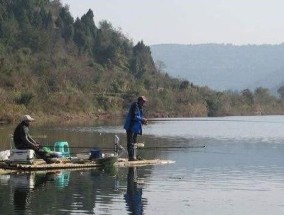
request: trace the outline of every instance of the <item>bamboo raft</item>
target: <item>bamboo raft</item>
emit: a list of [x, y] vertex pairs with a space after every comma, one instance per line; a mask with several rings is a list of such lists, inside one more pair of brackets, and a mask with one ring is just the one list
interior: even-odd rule
[[[55, 142], [58, 146], [57, 152], [68, 154], [69, 157], [57, 158], [58, 162], [50, 164], [47, 163], [41, 159], [34, 159], [34, 155], [31, 151], [33, 150], [26, 150], [25, 154], [20, 150], [15, 150], [11, 156], [9, 152], [9, 159], [4, 161], [0, 161], [0, 174], [11, 171], [38, 171], [47, 170], [70, 169], [75, 169], [103, 167], [109, 166], [124, 167], [131, 167], [151, 165], [168, 164], [174, 163], [174, 161], [166, 160], [155, 159], [149, 160], [145, 159], [132, 161], [128, 161], [128, 159], [124, 158], [119, 158], [119, 151], [126, 151], [119, 143], [119, 137], [115, 134], [115, 153], [109, 154], [106, 153], [103, 157], [98, 155], [102, 155], [100, 150], [91, 150], [91, 154], [79, 154], [75, 157], [70, 157], [69, 151], [69, 147], [67, 142]], [[137, 143], [136, 146], [138, 148], [144, 147], [144, 143]]]
[[101, 159], [100, 159], [92, 161], [88, 160], [77, 160], [75, 163], [73, 160], [73, 162], [67, 159], [63, 160], [59, 163], [48, 164], [46, 163], [42, 160], [41, 159], [35, 160], [33, 164], [27, 164], [13, 163], [1, 162], [0, 165], [0, 171], [2, 168], [2, 172], [14, 170], [15, 171], [36, 171], [45, 170], [68, 169], [73, 169], [94, 168], [103, 167], [113, 165], [119, 167], [134, 167], [141, 166], [154, 165], [169, 164], [174, 163], [174, 161], [168, 160], [162, 160], [158, 159], [150, 160], [146, 160], [128, 161], [128, 159], [112, 157]]
[[117, 157], [107, 157], [109, 158], [105, 158], [94, 160], [88, 160], [78, 159], [74, 161], [67, 159], [60, 159], [60, 162], [58, 163], [47, 164], [46, 162], [41, 159], [37, 159], [31, 164], [18, 163], [2, 162], [0, 164], [0, 169], [8, 170], [29, 171], [45, 170], [64, 169], [73, 169], [78, 168], [76, 169], [86, 168], [103, 167], [108, 165], [112, 165], [117, 161]]
[[89, 163], [82, 164], [72, 163], [68, 163], [62, 164], [64, 163], [46, 164], [47, 163], [41, 164], [6, 164], [6, 163], [1, 165], [0, 168], [2, 168], [6, 170], [10, 170], [27, 171], [47, 170], [62, 169], [82, 168], [88, 168], [99, 167], [103, 165], [100, 165], [96, 162], [91, 162]]
[[133, 167], [142, 166], [153, 165], [157, 165], [170, 164], [175, 163], [175, 161], [169, 160], [162, 160], [158, 159], [148, 160], [144, 160], [128, 161], [128, 159], [120, 158], [119, 158], [117, 162], [113, 165], [115, 165], [119, 167]]

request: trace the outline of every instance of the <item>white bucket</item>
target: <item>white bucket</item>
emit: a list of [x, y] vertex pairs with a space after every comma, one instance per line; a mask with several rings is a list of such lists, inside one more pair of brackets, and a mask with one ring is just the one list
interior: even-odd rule
[[10, 154], [10, 150], [4, 150], [6, 151], [1, 151], [0, 154], [0, 161], [9, 160]]

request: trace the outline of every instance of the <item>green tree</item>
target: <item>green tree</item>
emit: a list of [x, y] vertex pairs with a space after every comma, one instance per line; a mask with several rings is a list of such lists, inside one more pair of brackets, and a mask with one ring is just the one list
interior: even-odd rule
[[94, 11], [90, 10], [84, 15], [83, 15], [81, 19], [77, 18], [74, 24], [74, 40], [80, 49], [81, 52], [85, 52], [91, 56], [93, 55], [92, 50], [95, 41], [97, 29], [94, 22], [94, 17], [93, 12]]
[[66, 43], [72, 39], [73, 39], [74, 31], [74, 26], [73, 28], [74, 20], [69, 11], [68, 8], [64, 7], [63, 9], [62, 7], [59, 13], [58, 19], [56, 20], [56, 24], [58, 28], [59, 28], [61, 32], [61, 35], [64, 39]]
[[254, 96], [257, 103], [264, 104], [268, 104], [273, 100], [269, 90], [267, 88], [259, 87], [255, 89]]
[[284, 86], [281, 86], [277, 91], [280, 96], [281, 99], [284, 99]]
[[241, 95], [243, 98], [244, 103], [248, 104], [249, 105], [253, 105], [254, 103], [254, 96], [252, 92], [248, 89], [244, 89], [241, 93]]
[[130, 66], [131, 70], [131, 71], [136, 78], [141, 78], [146, 72], [147, 71], [153, 74], [156, 72], [155, 64], [151, 55], [150, 47], [144, 45], [143, 41], [139, 42], [138, 42], [136, 46], [133, 47], [133, 55]]

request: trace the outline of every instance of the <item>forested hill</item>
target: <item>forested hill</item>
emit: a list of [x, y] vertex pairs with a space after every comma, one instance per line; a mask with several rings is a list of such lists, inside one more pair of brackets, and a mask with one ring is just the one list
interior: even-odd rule
[[241, 90], [246, 88], [253, 89], [260, 87], [268, 88], [276, 92], [278, 88], [284, 85], [284, 44], [276, 45], [247, 45], [237, 46], [230, 44], [209, 44], [191, 45], [169, 44], [151, 45], [152, 56], [155, 60], [159, 60], [164, 62], [167, 68], [166, 69], [170, 75], [182, 77], [191, 81], [199, 85], [206, 85], [215, 90]]
[[156, 67], [152, 58], [150, 48], [141, 41], [135, 44], [120, 31], [114, 28], [109, 22], [96, 20], [94, 11], [90, 10], [80, 18], [75, 19], [71, 16], [68, 7], [64, 6], [57, 0], [1, 0], [0, 6], [0, 121], [14, 121], [24, 114], [30, 114], [39, 119], [54, 117], [70, 119], [98, 117], [105, 115], [120, 116], [125, 113], [130, 102], [136, 99], [138, 95], [144, 95], [149, 98], [146, 110], [146, 116], [164, 116], [168, 117], [179, 116], [210, 116], [233, 115], [262, 113], [267, 114], [284, 113], [283, 100], [272, 97], [266, 89], [260, 88], [253, 92], [246, 89], [239, 93], [233, 92], [217, 92], [205, 87], [199, 87], [188, 81], [172, 78], [162, 70], [160, 63]]

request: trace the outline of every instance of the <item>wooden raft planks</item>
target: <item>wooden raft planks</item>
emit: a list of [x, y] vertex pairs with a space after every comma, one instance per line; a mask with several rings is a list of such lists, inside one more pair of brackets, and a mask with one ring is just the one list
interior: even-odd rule
[[[104, 165], [100, 162], [93, 161], [89, 161], [88, 163], [78, 163], [64, 162], [51, 164], [47, 164], [42, 160], [38, 160], [32, 164], [4, 164], [0, 165], [0, 169], [9, 170], [33, 171], [42, 170], [46, 170], [67, 169], [76, 169], [74, 168], [80, 169], [87, 168], [100, 167]], [[154, 159], [152, 160], [146, 160], [128, 161], [128, 159], [120, 158], [113, 165], [117, 166], [118, 167], [135, 167], [140, 166], [155, 165], [170, 164], [175, 163], [175, 161], [167, 160]]]
[[72, 163], [68, 164], [64, 164], [58, 163], [60, 164], [53, 164], [35, 165], [24, 165], [18, 164], [18, 167], [17, 165], [16, 169], [25, 170], [39, 170], [56, 169], [63, 169], [80, 168], [86, 168], [102, 166], [100, 164], [93, 162], [95, 163], [81, 164], [74, 164]]
[[128, 161], [128, 159], [120, 158], [119, 158], [115, 165], [119, 167], [123, 167], [140, 166], [153, 165], [170, 164], [175, 163], [175, 161], [169, 160], [162, 160], [158, 159], [148, 160], [142, 160], [132, 161]]
[[62, 169], [82, 168], [87, 168], [98, 167], [102, 166], [102, 164], [97, 162], [79, 163], [61, 163], [47, 164], [43, 161], [44, 162], [38, 161], [40, 162], [36, 162], [33, 164], [12, 164], [8, 165], [8, 164], [0, 166], [0, 168], [12, 170], [21, 170], [28, 171], [43, 170]]

